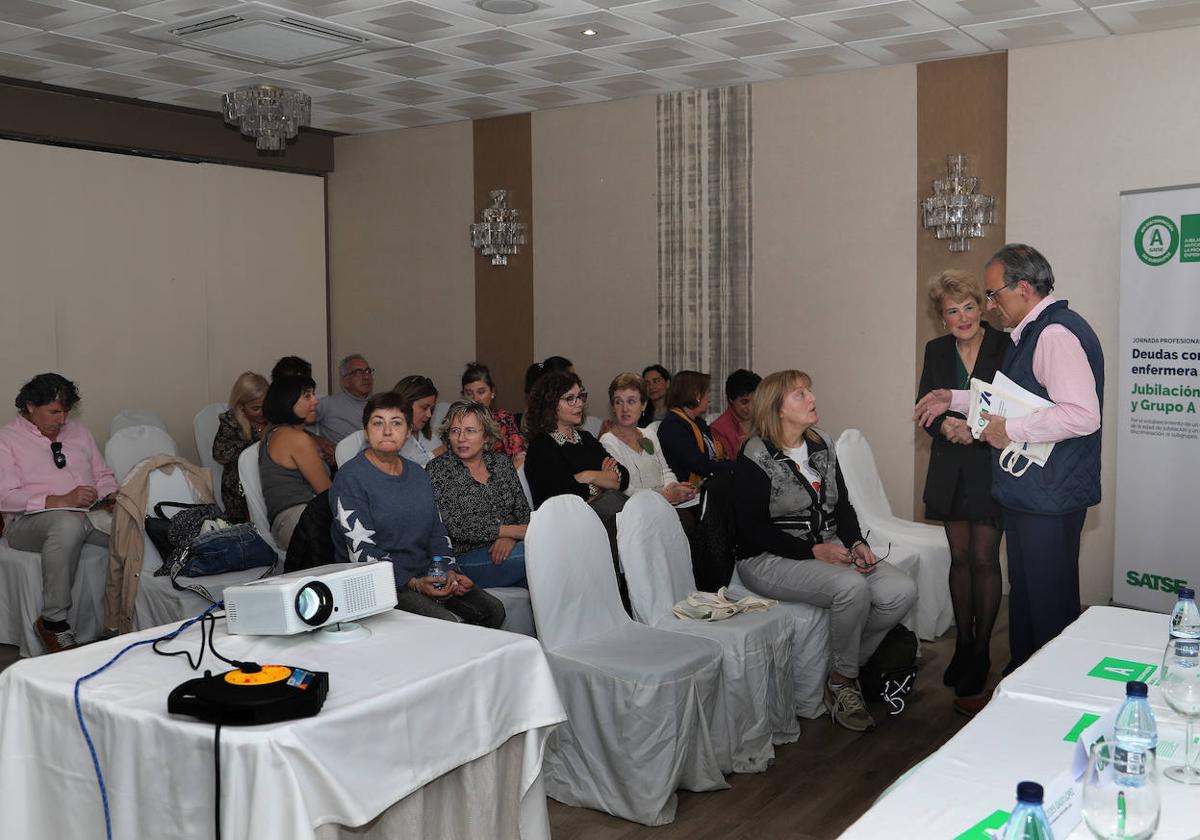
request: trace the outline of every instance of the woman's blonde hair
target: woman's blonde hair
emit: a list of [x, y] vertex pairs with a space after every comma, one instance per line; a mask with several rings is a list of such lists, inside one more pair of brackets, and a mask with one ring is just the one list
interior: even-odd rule
[[[808, 388], [812, 388], [812, 379], [807, 373], [793, 368], [769, 374], [761, 382], [753, 393], [751, 418], [752, 426], [751, 433], [778, 447], [783, 446], [783, 429], [780, 415], [782, 404], [788, 393], [801, 385]], [[804, 435], [810, 440], [818, 440], [819, 436], [811, 427]]]
[[613, 379], [608, 388], [608, 396], [610, 408], [617, 392], [623, 390], [631, 390], [636, 391], [643, 403], [648, 402], [648, 396], [643, 378], [634, 372], [624, 372], [619, 374]]
[[946, 269], [933, 277], [928, 281], [927, 296], [931, 313], [937, 321], [942, 321], [943, 300], [948, 297], [955, 300], [970, 297], [982, 309], [984, 297], [978, 283], [973, 275], [968, 272], [956, 269]]
[[467, 400], [458, 400], [451, 404], [437, 431], [439, 437], [448, 450], [451, 446], [449, 431], [453, 424], [466, 417], [473, 417], [477, 419], [484, 434], [483, 453], [495, 449], [500, 440], [500, 433], [499, 428], [489, 410], [480, 404]]
[[231, 390], [228, 402], [229, 409], [238, 425], [241, 436], [244, 440], [252, 440], [251, 424], [244, 410], [245, 403], [264, 398], [269, 385], [267, 379], [256, 373], [248, 371], [242, 373], [235, 382]]

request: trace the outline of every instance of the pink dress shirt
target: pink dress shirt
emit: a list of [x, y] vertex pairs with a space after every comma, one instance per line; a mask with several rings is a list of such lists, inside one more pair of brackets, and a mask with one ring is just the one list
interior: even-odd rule
[[723, 451], [723, 458], [727, 460], [736, 460], [741, 445], [747, 437], [742, 431], [740, 423], [728, 407], [709, 427], [714, 437], [720, 441]]
[[[1060, 324], [1051, 324], [1042, 331], [1035, 348], [1032, 363], [1035, 378], [1047, 391], [1053, 406], [1024, 417], [1007, 419], [1005, 432], [1012, 441], [1034, 443], [1059, 441], [1089, 435], [1101, 427], [1101, 416], [1095, 380], [1082, 345], [1072, 332]], [[1024, 328], [1038, 317], [1043, 310], [1057, 300], [1049, 294], [1039, 302], [1011, 332], [1011, 340], [1016, 344]], [[967, 415], [970, 404], [970, 391], [953, 390], [951, 410]]]
[[104, 460], [92, 436], [82, 424], [69, 420], [63, 425], [57, 440], [63, 444], [62, 452], [66, 460], [66, 466], [60, 469], [55, 466], [49, 440], [28, 420], [19, 415], [0, 429], [0, 511], [4, 511], [6, 522], [25, 512], [40, 510], [46, 507], [47, 496], [65, 494], [82, 485], [95, 487], [99, 496], [104, 497], [117, 490], [118, 486], [113, 473]]

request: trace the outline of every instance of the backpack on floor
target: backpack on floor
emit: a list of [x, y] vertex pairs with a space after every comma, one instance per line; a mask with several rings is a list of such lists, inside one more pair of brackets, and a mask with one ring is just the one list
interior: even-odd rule
[[918, 641], [914, 632], [898, 624], [884, 638], [867, 663], [860, 668], [859, 682], [865, 699], [869, 701], [883, 701], [891, 707], [890, 714], [898, 714], [905, 709], [905, 698], [914, 691], [915, 687]]

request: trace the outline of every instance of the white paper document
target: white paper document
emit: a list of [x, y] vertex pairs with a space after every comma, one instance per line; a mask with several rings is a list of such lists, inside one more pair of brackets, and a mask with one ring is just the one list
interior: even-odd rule
[[[998, 371], [991, 384], [976, 378], [970, 380], [971, 402], [967, 420], [973, 437], [979, 439], [988, 422], [988, 417], [984, 414], [1002, 416], [1006, 418], [1023, 417], [1052, 406], [1053, 403], [1029, 391]], [[1054, 443], [1014, 443], [1003, 453], [1002, 462], [1006, 456], [1011, 460], [1026, 458], [1031, 463], [1044, 466], [1053, 448]]]

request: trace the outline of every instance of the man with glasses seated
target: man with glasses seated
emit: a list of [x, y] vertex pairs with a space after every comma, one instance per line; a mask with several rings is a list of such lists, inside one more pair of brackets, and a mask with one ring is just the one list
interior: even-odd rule
[[318, 426], [321, 435], [335, 445], [348, 435], [362, 429], [362, 413], [368, 399], [373, 391], [373, 370], [361, 354], [351, 354], [342, 359], [339, 365], [339, 373], [342, 392], [322, 398], [318, 406]]
[[19, 415], [0, 429], [0, 509], [4, 514], [6, 538], [13, 549], [41, 553], [44, 601], [42, 612], [34, 628], [50, 653], [77, 646], [67, 619], [73, 585], [84, 543], [107, 546], [108, 536], [92, 527], [85, 511], [114, 497], [118, 485], [90, 433], [81, 424], [67, 420], [80, 398], [76, 384], [55, 373], [43, 373], [23, 385], [14, 401]]

